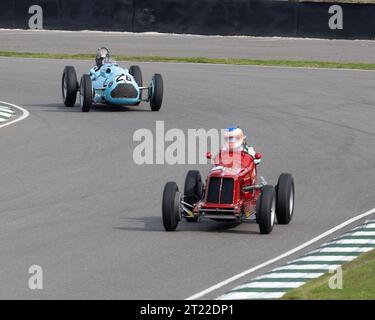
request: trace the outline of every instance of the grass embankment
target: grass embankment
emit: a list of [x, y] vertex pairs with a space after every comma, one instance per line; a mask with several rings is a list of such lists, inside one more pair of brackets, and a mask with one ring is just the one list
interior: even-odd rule
[[286, 294], [282, 299], [286, 299], [291, 300], [296, 299], [319, 300], [375, 300], [375, 250], [373, 250], [348, 263], [343, 266], [343, 289], [337, 289], [333, 290], [329, 288], [328, 284], [329, 280], [334, 274], [327, 274], [317, 279], [313, 280], [298, 288]]
[[[375, 70], [375, 64], [371, 63], [346, 63], [323, 61], [306, 61], [284, 60], [265, 60], [241, 58], [217, 58], [195, 57], [174, 57], [152, 56], [126, 56], [118, 55], [113, 58], [118, 61], [152, 62], [190, 63], [213, 64], [244, 65], [263, 66], [286, 67], [322, 68], [348, 69], [367, 70]], [[69, 54], [47, 53], [12, 52], [6, 51], [0, 51], [0, 57], [34, 58], [45, 59], [64, 59], [87, 60], [91, 60], [95, 59], [95, 55], [91, 54]]]

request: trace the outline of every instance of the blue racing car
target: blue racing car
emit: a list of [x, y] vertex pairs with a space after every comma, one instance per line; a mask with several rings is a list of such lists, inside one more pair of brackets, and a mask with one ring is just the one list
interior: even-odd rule
[[110, 54], [107, 48], [103, 47], [98, 50], [96, 57], [96, 66], [90, 70], [90, 74], [84, 74], [79, 84], [74, 66], [66, 66], [63, 73], [62, 82], [62, 95], [65, 106], [70, 107], [75, 106], [77, 95], [79, 91], [80, 103], [83, 112], [89, 112], [93, 104], [106, 104], [120, 106], [134, 106], [138, 105], [143, 101], [149, 102], [152, 111], [158, 111], [161, 107], [163, 99], [163, 77], [159, 74], [154, 74], [149, 86], [143, 87], [142, 73], [139, 66], [132, 66], [128, 69], [124, 69], [114, 62], [110, 61]]

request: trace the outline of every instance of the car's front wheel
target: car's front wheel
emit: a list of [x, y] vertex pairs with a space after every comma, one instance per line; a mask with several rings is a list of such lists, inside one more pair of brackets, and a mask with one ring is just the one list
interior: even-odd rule
[[152, 80], [152, 82], [150, 90], [151, 90], [150, 105], [152, 111], [159, 111], [162, 105], [163, 99], [163, 87], [164, 87], [163, 83], [163, 79], [161, 75], [159, 74], [155, 74]]
[[[192, 206], [202, 199], [202, 192], [203, 188], [201, 176], [198, 170], [190, 170], [187, 174], [185, 181], [184, 190], [184, 202], [188, 203], [191, 206]], [[186, 222], [195, 222], [198, 220], [198, 216], [193, 216], [195, 217], [185, 217]], [[192, 207], [187, 208], [192, 211], [193, 209]]]
[[74, 106], [76, 99], [77, 95], [78, 87], [77, 77], [75, 69], [73, 66], [66, 66], [64, 69], [62, 79], [62, 96], [65, 106], [70, 107]]
[[279, 224], [289, 224], [292, 219], [294, 211], [294, 205], [295, 193], [294, 180], [292, 174], [284, 173], [280, 175], [277, 186], [277, 193], [276, 212], [277, 220]]
[[179, 205], [180, 195], [177, 184], [174, 182], [169, 182], [165, 185], [163, 193], [162, 210], [162, 214], [163, 224], [166, 231], [175, 231], [181, 218], [179, 210]]
[[272, 232], [275, 222], [276, 201], [276, 197], [274, 187], [267, 184], [262, 190], [260, 197], [258, 199], [256, 215], [257, 220], [259, 224], [259, 229], [261, 234], [268, 234]]
[[83, 75], [81, 79], [80, 88], [80, 103], [82, 111], [83, 112], [89, 112], [91, 108], [93, 99], [92, 81], [89, 75]]
[[143, 81], [142, 72], [140, 67], [136, 65], [131, 65], [129, 69], [129, 74], [132, 75], [135, 81], [139, 87], [142, 87], [143, 85]]

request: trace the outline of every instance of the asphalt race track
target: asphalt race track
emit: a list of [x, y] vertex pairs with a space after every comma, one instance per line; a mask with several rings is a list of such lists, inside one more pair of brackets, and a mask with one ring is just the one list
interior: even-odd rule
[[[87, 114], [81, 113], [79, 107], [66, 108], [62, 105], [60, 87], [61, 75], [64, 65], [75, 65], [79, 75], [87, 71], [93, 62], [0, 58], [0, 99], [19, 105], [31, 111], [28, 119], [0, 130], [0, 298], [63, 299], [184, 299], [238, 273], [287, 251], [350, 218], [374, 207], [375, 177], [375, 73], [371, 72], [186, 64], [141, 63], [145, 79], [150, 79], [152, 72], [162, 72], [165, 84], [165, 101], [160, 113], [151, 113], [147, 104], [132, 108], [97, 107]], [[209, 166], [134, 165], [132, 154], [135, 145], [132, 141], [133, 132], [140, 128], [155, 129], [155, 120], [166, 120], [166, 128], [221, 128], [237, 124], [247, 129], [248, 139], [264, 156], [261, 172], [269, 182], [275, 183], [280, 172], [292, 172], [295, 177], [297, 195], [295, 217], [289, 226], [275, 226], [272, 235], [261, 236], [256, 224], [228, 225], [209, 221], [196, 224], [181, 223], [177, 232], [165, 233], [161, 219], [161, 199], [164, 183], [176, 179], [181, 189], [187, 169], [198, 167], [205, 176]], [[44, 291], [28, 289], [28, 267], [35, 264], [42, 266], [44, 273]], [[205, 296], [213, 299], [245, 279]]]
[[153, 55], [175, 57], [245, 58], [260, 59], [273, 59], [354, 62], [365, 62], [374, 63], [375, 41], [358, 40], [360, 41], [343, 40], [276, 38], [210, 36], [143, 33], [139, 34], [112, 32], [72, 32], [40, 30], [0, 30], [0, 51], [63, 53], [71, 54], [80, 53], [95, 53], [98, 47], [103, 45], [108, 46], [113, 54], [132, 56], [148, 56]]

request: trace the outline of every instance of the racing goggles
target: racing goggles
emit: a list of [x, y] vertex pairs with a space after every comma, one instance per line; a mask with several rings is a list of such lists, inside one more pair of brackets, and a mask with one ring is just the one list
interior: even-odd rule
[[231, 135], [229, 136], [225, 136], [224, 139], [225, 142], [230, 149], [239, 148], [237, 147], [241, 146], [244, 140], [243, 135]]

